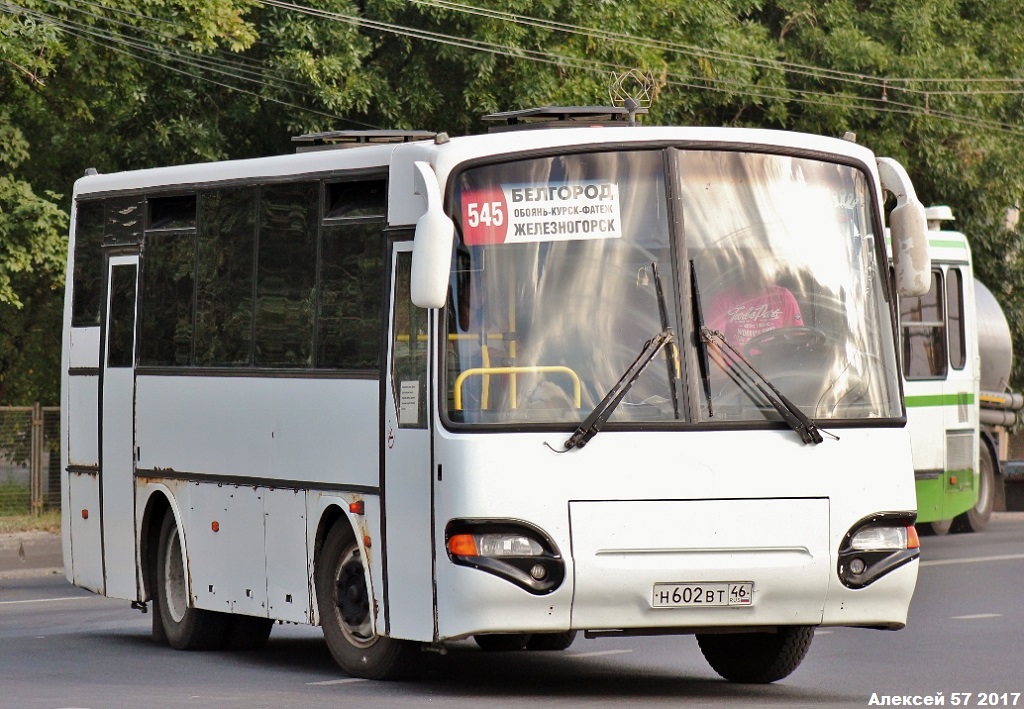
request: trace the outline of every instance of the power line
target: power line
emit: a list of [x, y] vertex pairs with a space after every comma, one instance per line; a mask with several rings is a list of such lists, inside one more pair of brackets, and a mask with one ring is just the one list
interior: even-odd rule
[[[304, 90], [301, 83], [279, 76], [270, 76], [297, 88], [288, 89], [267, 80], [266, 66], [255, 64], [250, 60], [236, 61], [222, 56], [218, 59], [194, 52], [173, 49], [159, 42], [138, 37], [130, 38], [122, 34], [22, 6], [6, 0], [0, 0], [0, 9], [12, 14], [21, 15], [52, 26], [67, 34], [108, 50], [195, 80], [251, 96], [264, 101], [358, 126], [372, 128], [377, 127], [306, 106], [300, 105], [245, 88], [241, 85], [211, 78], [210, 74], [252, 85], [261, 89], [288, 90], [314, 100], [315, 96]], [[165, 41], [175, 41], [173, 37], [87, 12], [86, 14], [144, 35], [149, 34]], [[64, 9], [83, 12], [54, 0], [43, 0]]]
[[[829, 93], [782, 87], [772, 90], [759, 85], [719, 78], [683, 76], [665, 71], [665, 84], [691, 89], [734, 94], [762, 100], [775, 100], [849, 109], [940, 118], [970, 126], [1017, 134], [1024, 132], [1011, 124], [939, 110], [927, 105], [922, 107], [884, 97], [840, 96]], [[333, 21], [343, 22], [359, 27], [470, 50], [486, 52], [511, 58], [551, 64], [587, 72], [622, 72], [634, 67], [587, 58], [576, 59], [562, 54], [511, 46], [390, 23], [344, 13], [308, 7], [284, 0], [262, 0], [263, 4]], [[513, 21], [522, 16], [498, 13], [502, 19]], [[430, 4], [431, 0], [411, 0]]]
[[[468, 5], [450, 0], [410, 0], [415, 3], [556, 31], [584, 35], [593, 39], [647, 47], [696, 57], [723, 59], [759, 69], [798, 71], [822, 80], [846, 82], [881, 89], [881, 97], [841, 95], [782, 86], [773, 87], [721, 77], [689, 76], [667, 71], [663, 73], [665, 85], [701, 91], [710, 91], [761, 100], [939, 118], [969, 126], [1017, 134], [1022, 131], [1011, 124], [935, 109], [928, 104], [929, 97], [959, 95], [956, 91], [894, 89], [924, 96], [925, 107], [891, 99], [885, 94], [891, 82], [912, 79], [884, 79], [760, 59], [752, 57], [545, 20]], [[334, 119], [372, 127], [334, 115], [210, 79], [204, 72], [210, 72], [264, 89], [287, 90], [315, 100], [299, 83], [270, 71], [265, 64], [242, 57], [221, 57], [219, 62], [201, 53], [169, 49], [165, 43], [176, 41], [175, 37], [142, 27], [143, 31], [162, 41], [129, 40], [122, 35], [22, 7], [6, 0], [0, 0], [0, 7], [15, 8], [23, 14], [31, 14], [77, 36], [89, 35], [90, 41], [112, 48], [119, 45], [121, 52], [199, 80], [252, 95], [257, 98]], [[635, 68], [627, 65], [463, 37], [304, 6], [284, 0], [262, 0], [265, 6], [348, 24], [363, 30], [370, 30], [509, 58], [547, 64], [589, 73], [619, 73]], [[111, 19], [96, 13], [71, 7], [59, 0], [43, 0], [64, 9], [76, 11], [108, 23], [138, 31], [137, 25]], [[78, 0], [80, 5], [107, 11], [104, 6], [85, 0]], [[168, 60], [194, 70], [171, 69]], [[140, 19], [157, 19], [125, 11], [119, 12]], [[187, 29], [167, 20], [158, 21], [180, 30]], [[139, 57], [138, 52], [158, 57], [153, 59]], [[287, 89], [274, 81], [296, 87]], [[921, 79], [925, 82], [941, 81], [936, 79]]]

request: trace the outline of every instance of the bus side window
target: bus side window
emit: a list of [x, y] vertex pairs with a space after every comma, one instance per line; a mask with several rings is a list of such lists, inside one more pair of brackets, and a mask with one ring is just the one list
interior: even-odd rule
[[196, 206], [196, 195], [179, 196], [148, 199], [149, 217], [145, 235], [145, 257], [141, 296], [142, 310], [139, 349], [140, 364], [155, 366], [188, 366], [192, 360]]
[[104, 203], [100, 201], [78, 203], [76, 216], [73, 281], [72, 327], [98, 326], [100, 322], [102, 286], [101, 281], [103, 266], [102, 246], [104, 233]]
[[384, 282], [384, 241], [382, 235], [386, 210], [386, 180], [379, 179], [330, 183], [324, 185], [324, 216], [320, 232], [319, 298], [317, 318], [317, 368], [330, 368], [380, 370], [380, 343], [383, 330], [384, 316], [383, 289], [377, 285]]
[[254, 364], [258, 367], [311, 367], [313, 363], [313, 315], [316, 281], [318, 222], [320, 185], [316, 181], [267, 185], [261, 187], [257, 244], [257, 263], [254, 318]]
[[946, 330], [944, 312], [945, 301], [942, 297], [942, 276], [938, 270], [933, 270], [929, 292], [921, 296], [905, 296], [900, 298], [900, 320], [901, 324], [904, 374], [908, 380], [919, 379], [943, 379], [948, 371], [947, 363]]
[[428, 346], [427, 337], [428, 311], [412, 304], [409, 288], [411, 273], [411, 251], [398, 254], [394, 277], [394, 311], [392, 317], [392, 355], [391, 372], [393, 392], [397, 408], [400, 428], [427, 428], [427, 362]]
[[963, 314], [964, 308], [963, 277], [960, 268], [950, 268], [947, 273], [946, 294], [946, 305], [948, 329], [949, 351], [949, 361], [954, 370], [962, 370], [966, 365], [965, 326]]

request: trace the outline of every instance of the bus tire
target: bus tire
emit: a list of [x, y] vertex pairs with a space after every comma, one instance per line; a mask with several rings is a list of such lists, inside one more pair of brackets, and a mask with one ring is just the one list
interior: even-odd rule
[[990, 448], [983, 441], [980, 446], [978, 482], [978, 500], [974, 507], [958, 516], [954, 520], [951, 531], [957, 533], [982, 532], [988, 524], [994, 507], [995, 477], [995, 466]]
[[529, 634], [511, 633], [501, 633], [497, 634], [484, 634], [474, 636], [474, 641], [482, 650], [490, 652], [500, 652], [519, 651], [525, 649], [531, 636]]
[[574, 630], [551, 633], [536, 633], [531, 636], [526, 645], [527, 649], [533, 651], [563, 651], [569, 648], [573, 643], [578, 632]]
[[764, 684], [779, 680], [791, 674], [799, 665], [809, 649], [814, 631], [814, 627], [802, 626], [781, 627], [774, 633], [696, 634], [697, 641], [703, 655], [713, 669], [724, 678], [732, 682]]
[[413, 642], [379, 636], [374, 633], [371, 612], [371, 597], [366, 581], [366, 569], [361, 550], [346, 522], [342, 521], [332, 527], [321, 551], [314, 573], [319, 615], [326, 644], [339, 667], [351, 676], [369, 679], [394, 679], [409, 673], [415, 656], [416, 646]]
[[267, 643], [273, 627], [274, 621], [268, 618], [233, 614], [228, 616], [224, 646], [224, 649], [234, 651], [254, 651], [263, 649]]
[[210, 650], [219, 649], [223, 646], [228, 618], [226, 614], [189, 607], [189, 597], [179, 532], [174, 515], [169, 512], [164, 517], [161, 528], [157, 562], [157, 582], [156, 586], [157, 608], [165, 637], [171, 646], [180, 650]]

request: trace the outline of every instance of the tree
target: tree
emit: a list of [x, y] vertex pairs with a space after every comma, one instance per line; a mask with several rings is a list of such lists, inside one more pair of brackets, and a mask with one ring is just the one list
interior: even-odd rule
[[[1015, 332], [1018, 353], [1024, 349], [1024, 267], [1021, 230], [1005, 228], [1005, 208], [1020, 205], [1023, 185], [1017, 166], [1024, 78], [1015, 78], [1024, 57], [1024, 8], [1013, 0], [919, 0], [883, 5], [862, 0], [651, 0], [641, 3], [562, 0], [180, 0], [4, 0], [0, 5], [0, 82], [2, 173], [15, 192], [29, 188], [34, 199], [18, 201], [70, 211], [70, 187], [88, 166], [107, 171], [288, 152], [295, 133], [344, 128], [424, 128], [459, 134], [481, 131], [483, 113], [548, 104], [606, 104], [614, 75], [636, 69], [652, 77], [654, 101], [646, 123], [757, 126], [839, 135], [849, 130], [879, 154], [893, 155], [908, 167], [924, 203], [950, 203], [974, 247], [978, 273], [1000, 298]], [[12, 280], [10, 286], [19, 319], [29, 317], [29, 286]], [[51, 291], [33, 292], [53, 331], [59, 328], [59, 307], [41, 307]], [[21, 216], [52, 231], [58, 216], [43, 210]], [[45, 247], [32, 269], [52, 261]], [[1024, 358], [1020, 358], [1016, 384], [1024, 387]]]

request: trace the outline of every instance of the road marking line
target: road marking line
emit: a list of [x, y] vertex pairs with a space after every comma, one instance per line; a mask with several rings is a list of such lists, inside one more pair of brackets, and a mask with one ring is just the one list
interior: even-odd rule
[[1014, 554], [1012, 555], [1004, 555], [980, 557], [941, 560], [921, 561], [919, 565], [922, 567], [957, 564], [978, 563], [994, 561], [1015, 560], [1024, 560], [1024, 554]]
[[44, 599], [32, 599], [12, 601], [0, 601], [0, 606], [7, 605], [23, 604], [42, 603], [85, 600], [94, 597], [88, 596], [77, 596], [75, 597], [52, 598]]
[[965, 620], [982, 619], [1002, 617], [1002, 614], [987, 613], [978, 614], [958, 616], [951, 617], [951, 619], [958, 620]]
[[347, 678], [345, 679], [339, 679], [305, 683], [308, 686], [324, 686], [345, 684], [368, 681], [361, 678]]
[[571, 653], [567, 656], [574, 658], [583, 658], [624, 654], [628, 654], [633, 652], [632, 648], [624, 650], [615, 650], [599, 651], [583, 653]]

